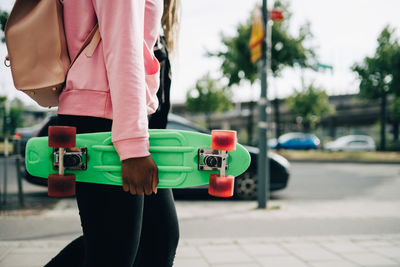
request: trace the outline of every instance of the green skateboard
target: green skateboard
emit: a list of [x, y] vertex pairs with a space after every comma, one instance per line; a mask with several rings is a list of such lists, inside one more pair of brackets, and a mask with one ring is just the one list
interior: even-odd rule
[[[241, 145], [236, 143], [236, 131], [213, 131], [211, 135], [185, 131], [173, 130], [149, 130], [150, 136], [150, 153], [159, 170], [159, 181], [158, 188], [177, 188], [190, 187], [209, 184], [209, 193], [214, 196], [227, 197], [233, 194], [234, 177], [239, 175], [246, 171], [250, 164], [250, 156], [247, 150]], [[26, 168], [31, 175], [48, 179], [49, 195], [59, 197], [75, 195], [75, 181], [114, 185], [122, 185], [121, 174], [121, 163], [112, 143], [110, 132], [83, 134], [76, 135], [74, 127], [53, 126], [49, 128], [49, 137], [40, 137], [30, 139], [26, 147]]]

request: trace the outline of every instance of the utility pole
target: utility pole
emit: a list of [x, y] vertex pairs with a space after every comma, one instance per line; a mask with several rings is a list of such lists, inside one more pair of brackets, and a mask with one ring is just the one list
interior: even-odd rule
[[258, 180], [258, 209], [265, 209], [267, 206], [267, 201], [269, 198], [269, 184], [270, 180], [269, 173], [269, 162], [267, 154], [267, 130], [268, 126], [267, 119], [267, 68], [267, 32], [268, 15], [267, 0], [263, 0], [262, 5], [262, 12], [264, 31], [265, 31], [262, 43], [262, 55], [260, 63], [261, 92], [259, 101], [258, 103], [259, 111], [258, 134], [259, 132], [258, 141], [259, 145], [258, 166], [257, 174]]
[[382, 151], [386, 151], [386, 133], [387, 115], [387, 93], [385, 90], [382, 95], [381, 102], [381, 131], [380, 136], [381, 134], [380, 146], [380, 150]]

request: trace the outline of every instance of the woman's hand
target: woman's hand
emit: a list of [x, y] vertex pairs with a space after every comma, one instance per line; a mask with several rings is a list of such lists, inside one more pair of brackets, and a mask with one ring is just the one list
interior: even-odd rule
[[146, 157], [136, 158], [130, 158], [123, 161], [122, 164], [121, 174], [122, 176], [123, 190], [132, 194], [143, 195], [143, 194], [150, 195], [153, 193], [157, 193], [157, 186], [159, 181], [158, 176], [158, 169], [156, 165], [150, 155]]

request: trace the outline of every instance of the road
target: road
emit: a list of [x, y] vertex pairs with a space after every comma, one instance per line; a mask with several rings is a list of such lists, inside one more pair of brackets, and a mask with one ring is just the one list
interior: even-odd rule
[[[286, 189], [272, 194], [272, 200], [268, 203], [269, 210], [256, 210], [256, 201], [211, 200], [206, 198], [196, 199], [182, 199], [175, 201], [180, 222], [181, 236], [185, 238], [229, 238], [252, 237], [304, 236], [351, 235], [376, 234], [400, 234], [400, 195], [398, 191], [400, 187], [400, 166], [387, 164], [292, 163], [290, 184]], [[53, 209], [35, 213], [4, 215], [0, 216], [0, 240], [30, 240], [53, 239], [71, 239], [80, 234], [80, 224], [74, 199], [68, 199], [57, 203]], [[28, 192], [29, 199], [38, 195], [44, 197], [45, 188], [23, 184]], [[9, 189], [16, 188], [15, 178], [10, 175]], [[0, 173], [4, 172], [0, 166]]]
[[400, 200], [400, 195], [398, 192], [399, 187], [393, 187], [392, 185], [397, 183], [400, 177], [400, 165], [380, 164], [326, 163], [291, 163], [291, 177], [288, 188], [277, 192], [272, 195], [272, 199], [277, 199], [301, 201], [336, 200], [354, 198], [373, 198], [381, 200], [386, 199]]

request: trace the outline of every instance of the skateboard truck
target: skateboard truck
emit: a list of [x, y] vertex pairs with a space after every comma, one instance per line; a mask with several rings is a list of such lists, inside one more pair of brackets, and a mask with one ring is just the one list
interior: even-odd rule
[[[60, 155], [60, 148], [54, 148], [53, 151], [53, 169], [55, 170], [59, 170], [61, 164], [63, 164], [64, 168], [64, 170], [86, 170], [87, 168], [87, 148], [83, 147], [76, 147], [74, 148], [65, 148], [64, 151], [63, 156]], [[63, 161], [62, 163], [60, 162]]]
[[229, 151], [224, 151], [209, 149], [199, 149], [198, 156], [198, 169], [201, 171], [213, 171], [217, 170], [218, 172], [223, 167], [226, 171], [228, 168], [227, 160]]
[[[220, 174], [210, 174], [209, 187], [209, 194], [214, 196], [221, 197], [230, 197], [233, 195], [234, 187], [234, 176], [224, 174], [228, 166], [228, 151], [236, 150], [236, 144], [237, 140], [236, 135], [236, 131], [217, 130], [213, 130], [211, 134], [211, 149], [213, 150], [212, 154], [207, 154], [204, 156], [202, 156], [204, 162], [208, 165], [207, 163], [213, 163], [217, 166], [207, 166], [213, 170], [218, 170]], [[214, 155], [215, 152], [218, 155]]]

